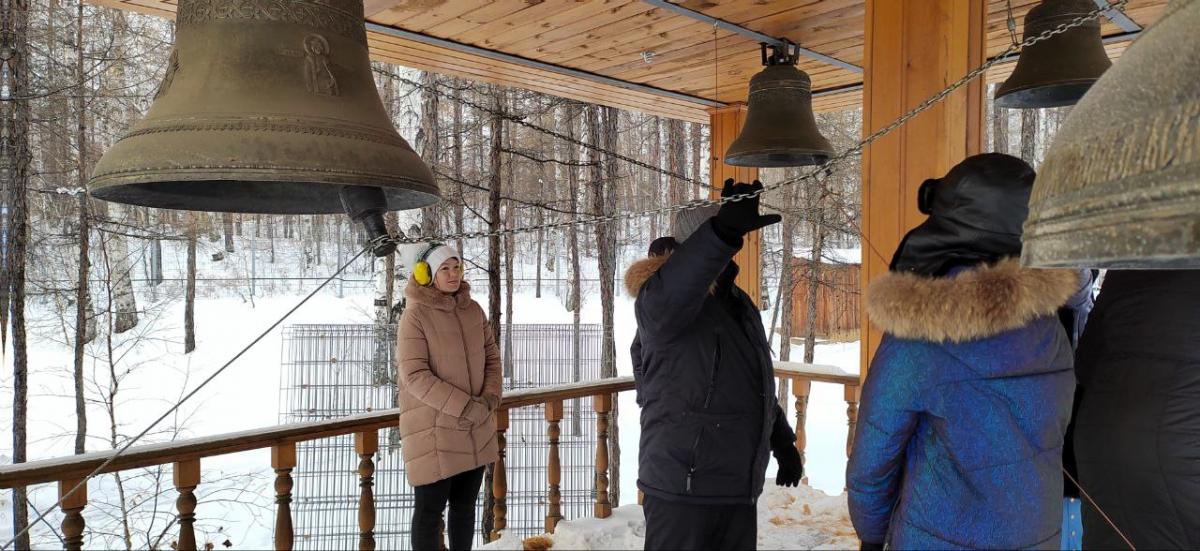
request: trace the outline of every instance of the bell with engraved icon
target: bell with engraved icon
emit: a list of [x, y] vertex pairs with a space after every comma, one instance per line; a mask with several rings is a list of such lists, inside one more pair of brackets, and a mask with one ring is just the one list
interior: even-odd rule
[[370, 232], [377, 235], [382, 229], [382, 212], [429, 206], [440, 197], [430, 169], [395, 130], [377, 92], [369, 60], [361, 0], [333, 2], [316, 0], [179, 0], [176, 21], [176, 41], [166, 73], [148, 114], [101, 157], [88, 184], [91, 194], [98, 199], [141, 206], [204, 211], [282, 214], [314, 214], [343, 212], [376, 222]]

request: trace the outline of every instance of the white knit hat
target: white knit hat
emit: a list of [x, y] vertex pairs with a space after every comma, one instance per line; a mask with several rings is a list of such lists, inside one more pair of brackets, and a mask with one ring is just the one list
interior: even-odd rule
[[429, 246], [433, 248], [424, 256], [430, 267], [431, 274], [436, 273], [443, 263], [452, 258], [457, 258], [461, 260], [459, 253], [453, 246], [443, 244], [435, 243]]

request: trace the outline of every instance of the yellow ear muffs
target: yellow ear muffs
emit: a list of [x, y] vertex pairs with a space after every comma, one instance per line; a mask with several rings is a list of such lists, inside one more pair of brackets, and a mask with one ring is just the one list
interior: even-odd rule
[[432, 281], [432, 276], [431, 269], [427, 261], [420, 261], [414, 266], [413, 275], [414, 280], [419, 284], [423, 286], [429, 285]]

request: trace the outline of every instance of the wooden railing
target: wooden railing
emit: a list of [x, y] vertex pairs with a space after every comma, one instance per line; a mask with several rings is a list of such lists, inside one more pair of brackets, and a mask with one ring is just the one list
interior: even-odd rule
[[[271, 467], [275, 472], [276, 515], [274, 540], [276, 549], [292, 549], [293, 537], [291, 505], [297, 443], [348, 434], [354, 434], [354, 452], [359, 456], [359, 550], [375, 549], [374, 457], [379, 447], [378, 430], [397, 425], [399, 410], [391, 409], [324, 421], [289, 424], [260, 429], [130, 448], [100, 472], [107, 473], [166, 464], [173, 464], [173, 481], [179, 495], [176, 504], [179, 525], [178, 550], [196, 550], [194, 523], [202, 461], [207, 458], [243, 451], [270, 448]], [[549, 441], [546, 531], [551, 533], [561, 518], [561, 467], [559, 459], [559, 424], [563, 416], [563, 401], [591, 396], [597, 416], [594, 516], [606, 519], [613, 510], [608, 496], [609, 427], [614, 395], [635, 388], [632, 377], [620, 377], [601, 380], [511, 391], [504, 396], [497, 418], [499, 458], [495, 466], [493, 488], [494, 540], [507, 525], [506, 433], [509, 427], [509, 409], [543, 404]], [[83, 478], [108, 461], [116, 452], [102, 451], [0, 467], [0, 489], [57, 482], [64, 515], [61, 526], [66, 549], [82, 549], [86, 526], [82, 514], [87, 504], [86, 484], [72, 494], [68, 494]], [[805, 443], [804, 420], [808, 394], [812, 380], [845, 385], [850, 433], [846, 450], [850, 450], [857, 413], [858, 377], [830, 367], [799, 364], [777, 363], [776, 376], [791, 379], [796, 402], [797, 432], [796, 444], [803, 455]]]

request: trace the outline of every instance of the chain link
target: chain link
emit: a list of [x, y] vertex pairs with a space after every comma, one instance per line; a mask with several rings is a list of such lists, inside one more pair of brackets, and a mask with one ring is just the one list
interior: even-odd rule
[[[499, 230], [494, 232], [481, 231], [422, 238], [389, 238], [398, 244], [420, 243], [432, 239], [442, 241], [522, 234], [543, 230], [598, 224], [693, 209], [754, 198], [768, 191], [803, 182], [831, 172], [837, 164], [860, 152], [867, 146], [889, 133], [968, 83], [1015, 50], [1040, 42], [1098, 17], [1109, 9], [1122, 9], [1130, 0], [1118, 0], [1105, 8], [1100, 8], [1010, 47], [999, 56], [970, 72], [950, 86], [926, 100], [887, 126], [873, 133], [854, 146], [833, 157], [824, 165], [803, 176], [781, 182], [751, 193], [668, 206], [641, 212], [615, 213], [586, 219]], [[65, 495], [73, 494], [127, 451], [156, 425], [181, 406], [183, 402], [198, 392], [219, 375], [272, 330], [365, 252], [364, 248], [248, 345], [179, 401], [166, 413], [140, 433], [128, 441], [112, 456], [77, 483]], [[58, 501], [5, 543], [0, 550], [6, 549], [63, 503], [61, 496]], [[529, 125], [518, 117], [508, 115], [507, 120]], [[373, 246], [390, 240], [384, 237], [371, 242]], [[657, 169], [634, 160], [629, 160], [641, 167]], [[599, 151], [605, 151], [593, 145], [581, 144]], [[606, 152], [626, 161], [628, 157], [617, 156], [614, 152]], [[533, 125], [538, 130], [552, 132]]]
[[[750, 193], [707, 200], [700, 200], [643, 211], [609, 214], [583, 219], [488, 231], [467, 232], [430, 237], [392, 238], [398, 244], [422, 243], [431, 240], [443, 241], [476, 239], [496, 236], [501, 237], [554, 229], [591, 225], [656, 216], [755, 198], [765, 193], [830, 175], [841, 163], [862, 152], [865, 148], [898, 128], [963, 87], [992, 67], [1004, 61], [1013, 52], [1046, 40], [1098, 18], [1110, 9], [1123, 9], [1130, 0], [1118, 0], [1105, 7], [1096, 9], [1010, 46], [998, 55], [966, 74], [954, 83], [935, 94], [886, 126], [872, 133], [855, 145], [832, 157], [824, 164], [801, 176], [766, 186], [762, 189]], [[698, 183], [693, 180], [578, 140], [524, 121], [521, 117], [499, 113], [495, 114], [508, 120], [564, 140], [611, 156], [643, 168], [664, 173], [691, 183]], [[487, 108], [462, 100], [466, 105], [489, 112]], [[395, 77], [423, 88], [424, 86], [399, 76]]]

